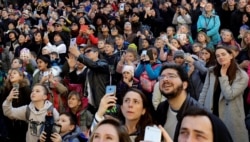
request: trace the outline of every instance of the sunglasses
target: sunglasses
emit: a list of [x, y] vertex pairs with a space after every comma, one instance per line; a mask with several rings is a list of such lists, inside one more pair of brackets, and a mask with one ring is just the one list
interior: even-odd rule
[[84, 54], [90, 53], [92, 50], [87, 50], [83, 52], [85, 53]]

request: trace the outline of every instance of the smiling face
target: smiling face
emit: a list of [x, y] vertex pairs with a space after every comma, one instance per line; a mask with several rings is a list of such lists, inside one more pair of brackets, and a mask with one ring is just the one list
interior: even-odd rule
[[186, 89], [187, 85], [186, 82], [183, 82], [178, 74], [178, 72], [176, 70], [172, 69], [168, 68], [170, 69], [165, 69], [161, 74], [161, 79], [159, 79], [159, 88], [162, 94], [169, 99], [174, 98], [179, 95], [180, 95], [181, 92]]
[[99, 126], [95, 131], [93, 134], [93, 141], [91, 142], [119, 142], [119, 137], [117, 132], [114, 126], [110, 124], [102, 124], [104, 125]]
[[178, 138], [178, 142], [213, 142], [212, 123], [211, 125], [210, 119], [206, 116], [185, 116], [181, 124], [181, 128], [180, 129]]
[[226, 50], [224, 49], [217, 49], [215, 52], [217, 62], [221, 65], [223, 66], [224, 65], [230, 65], [231, 63], [231, 61], [233, 57], [233, 55]]
[[146, 111], [143, 105], [143, 101], [142, 98], [139, 93], [132, 91], [130, 91], [126, 93], [123, 99], [123, 102], [121, 107], [122, 113], [126, 120], [129, 121], [139, 121], [141, 117], [145, 112]]

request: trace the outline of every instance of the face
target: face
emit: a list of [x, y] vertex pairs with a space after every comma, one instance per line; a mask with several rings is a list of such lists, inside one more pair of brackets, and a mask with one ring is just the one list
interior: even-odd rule
[[217, 49], [215, 52], [217, 62], [221, 65], [229, 65], [230, 64], [233, 57], [233, 55], [229, 53], [224, 49]]
[[98, 53], [93, 51], [91, 48], [89, 48], [85, 50], [84, 53], [89, 59], [94, 60], [97, 58], [98, 58]]
[[231, 41], [232, 39], [232, 33], [227, 31], [224, 31], [222, 35], [222, 38], [223, 42], [227, 42], [226, 43]]
[[60, 36], [59, 35], [55, 35], [54, 37], [54, 41], [57, 42], [61, 41], [62, 40]]
[[10, 39], [14, 39], [15, 38], [15, 34], [13, 33], [9, 33], [9, 37]]
[[167, 28], [167, 35], [169, 36], [173, 36], [174, 34], [174, 30], [171, 28]]
[[133, 53], [129, 52], [127, 52], [125, 56], [125, 60], [127, 61], [131, 61], [131, 62], [135, 61], [136, 58], [135, 57]]
[[122, 38], [120, 38], [116, 37], [115, 40], [116, 45], [118, 46], [122, 46], [122, 45], [124, 41]]
[[72, 31], [77, 31], [78, 29], [78, 25], [75, 23], [74, 22], [71, 26]]
[[30, 53], [22, 53], [21, 51], [20, 55], [20, 59], [24, 60], [22, 61], [25, 62], [29, 61], [30, 57]]
[[11, 65], [11, 68], [16, 69], [20, 68], [21, 66], [22, 68], [22, 63], [21, 65], [18, 59], [14, 59]]
[[68, 99], [68, 106], [70, 109], [77, 108], [81, 105], [81, 101], [75, 96], [77, 95], [73, 95], [69, 98]]
[[98, 41], [98, 47], [101, 51], [102, 50], [104, 49], [105, 42], [103, 41]]
[[229, 7], [230, 6], [236, 5], [235, 4], [235, 0], [228, 0]]
[[142, 47], [145, 48], [149, 47], [149, 44], [147, 40], [143, 40], [142, 43]]
[[25, 37], [24, 35], [20, 35], [18, 39], [19, 43], [24, 43], [26, 38]]
[[57, 124], [60, 125], [61, 125], [61, 129], [60, 133], [63, 134], [71, 131], [74, 127], [74, 125], [71, 125], [70, 122], [70, 118], [67, 116], [63, 114], [64, 115], [60, 115], [58, 121], [57, 119]]
[[9, 78], [11, 83], [18, 83], [21, 79], [22, 81], [23, 77], [18, 71], [14, 70], [12, 70], [10, 74], [10, 78]]
[[198, 41], [202, 43], [205, 42], [206, 38], [203, 34], [198, 34]]
[[55, 31], [62, 31], [62, 26], [58, 24], [56, 24], [55, 27]]
[[213, 9], [213, 7], [211, 3], [207, 3], [205, 7], [205, 11], [207, 12], [211, 12]]
[[244, 8], [247, 4], [246, 0], [239, 0], [238, 4], [239, 6], [239, 8]]
[[130, 22], [126, 22], [124, 25], [124, 30], [131, 30], [131, 23]]
[[133, 77], [131, 73], [126, 71], [125, 70], [122, 74], [124, 79], [128, 79], [129, 80], [133, 79]]
[[107, 44], [105, 44], [105, 49], [104, 50], [107, 55], [112, 55], [114, 51], [114, 49], [111, 45]]
[[93, 134], [93, 142], [119, 142], [119, 137], [117, 131], [113, 125], [108, 124], [104, 124], [100, 126], [99, 126]]
[[212, 124], [207, 116], [186, 116], [183, 120], [181, 124], [181, 126], [178, 138], [178, 142], [213, 142]]
[[44, 71], [48, 69], [47, 68], [48, 64], [43, 61], [44, 60], [38, 59], [37, 60], [37, 66], [40, 71]]
[[82, 25], [86, 24], [85, 23], [85, 19], [84, 18], [80, 18], [79, 20], [79, 24]]
[[209, 52], [205, 50], [202, 50], [201, 53], [201, 59], [206, 62], [208, 62], [210, 58], [210, 56], [211, 56]]
[[172, 39], [171, 42], [172, 45], [177, 48], [180, 48], [180, 45], [176, 39]]
[[185, 63], [185, 59], [181, 57], [176, 57], [174, 60], [175, 63], [179, 65], [183, 65]]
[[47, 95], [45, 94], [44, 89], [42, 86], [38, 85], [37, 85], [33, 87], [31, 94], [31, 100], [34, 102], [41, 101], [42, 100], [46, 100], [47, 99]]
[[35, 40], [36, 42], [40, 42], [42, 39], [42, 37], [40, 33], [36, 33], [38, 34], [35, 34]]
[[192, 47], [193, 52], [195, 53], [199, 53], [201, 51], [201, 47], [197, 46], [199, 45], [194, 44]]
[[126, 120], [131, 121], [139, 121], [140, 117], [144, 114], [146, 110], [145, 109], [143, 106], [143, 101], [141, 95], [136, 92], [130, 91], [126, 93], [123, 99], [123, 102], [121, 107], [122, 113], [124, 116]]
[[245, 35], [247, 36], [244, 36], [244, 41], [247, 45], [250, 44], [250, 33], [248, 34]]
[[185, 88], [186, 90], [186, 83], [182, 82], [182, 81], [178, 74], [176, 70], [172, 69], [165, 69], [161, 74], [161, 76], [159, 78], [159, 88], [162, 94], [169, 99], [174, 98], [180, 94]]
[[161, 39], [157, 40], [156, 39], [155, 46], [156, 48], [160, 48], [164, 46], [164, 44], [163, 40], [159, 40]]

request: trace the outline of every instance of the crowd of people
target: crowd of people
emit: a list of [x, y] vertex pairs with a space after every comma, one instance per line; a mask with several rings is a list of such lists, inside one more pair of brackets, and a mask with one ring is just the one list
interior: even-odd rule
[[0, 1], [0, 101], [2, 106], [0, 110], [0, 142], [77, 142], [86, 141], [95, 142], [102, 141], [125, 142], [138, 142], [143, 140], [147, 126], [157, 127], [162, 133], [162, 140], [166, 142], [203, 141], [226, 142], [248, 142], [250, 134], [250, 35], [250, 2], [243, 0], [210, 1], [206, 0], [33, 0], [11, 1]]

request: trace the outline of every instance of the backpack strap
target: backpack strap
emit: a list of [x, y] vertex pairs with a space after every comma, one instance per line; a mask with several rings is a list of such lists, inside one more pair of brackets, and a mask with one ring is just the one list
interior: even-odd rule
[[[29, 105], [27, 105], [26, 110], [25, 117], [27, 121], [29, 121], [30, 113], [31, 109], [30, 111]], [[47, 110], [47, 111], [51, 111], [53, 114], [53, 110], [54, 108], [52, 104]]]
[[29, 121], [30, 113], [31, 109], [30, 111], [29, 105], [27, 105], [26, 110], [25, 117], [27, 121]]

